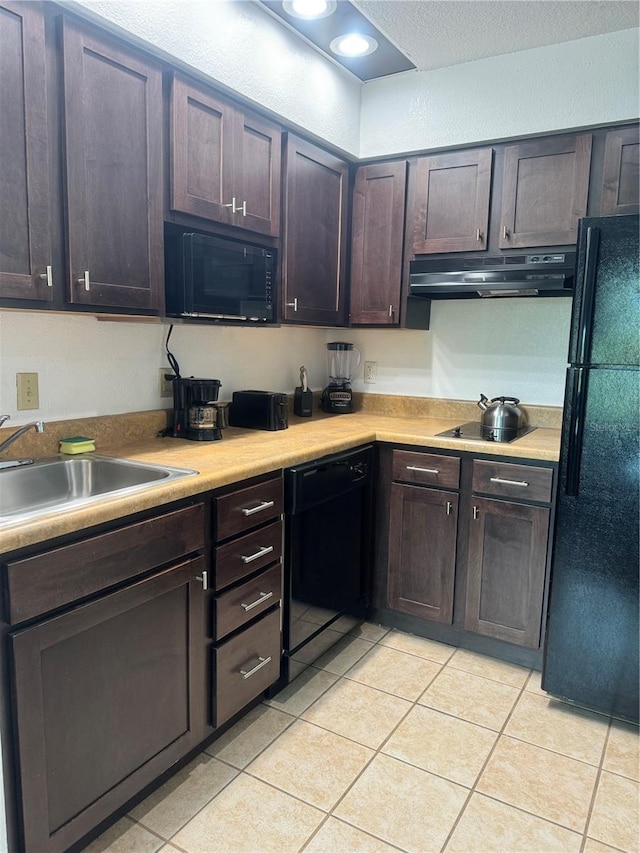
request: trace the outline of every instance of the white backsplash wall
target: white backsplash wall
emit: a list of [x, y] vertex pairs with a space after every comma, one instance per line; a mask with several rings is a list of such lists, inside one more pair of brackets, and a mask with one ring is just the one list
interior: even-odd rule
[[528, 404], [563, 405], [571, 309], [571, 298], [508, 298], [432, 302], [430, 331], [393, 330], [348, 330], [343, 333], [327, 333], [327, 339], [352, 341], [361, 351], [364, 360], [377, 362], [377, 383], [368, 385], [363, 383], [363, 365], [355, 372], [353, 389], [369, 393], [423, 396], [450, 399], [477, 400], [481, 392], [490, 397], [501, 395], [515, 396]]
[[[170, 408], [172, 400], [158, 396], [158, 369], [167, 364], [164, 345], [169, 326], [145, 323], [102, 322], [88, 316], [8, 312], [0, 314], [0, 413], [12, 415], [9, 426], [40, 419], [54, 420]], [[299, 366], [307, 366], [312, 387], [320, 388], [325, 381], [325, 330], [309, 329], [190, 326], [175, 325], [169, 347], [177, 358], [183, 375], [221, 379], [220, 399], [230, 399], [233, 390], [254, 389], [292, 392], [299, 379]], [[16, 411], [16, 372], [38, 372], [40, 409], [29, 411]]]

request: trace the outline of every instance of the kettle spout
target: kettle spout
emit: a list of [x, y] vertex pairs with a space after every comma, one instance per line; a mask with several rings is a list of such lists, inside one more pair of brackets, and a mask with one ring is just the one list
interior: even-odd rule
[[488, 407], [486, 404], [489, 402], [487, 397], [483, 394], [481, 392], [480, 399], [477, 403], [477, 405], [483, 412], [487, 411]]

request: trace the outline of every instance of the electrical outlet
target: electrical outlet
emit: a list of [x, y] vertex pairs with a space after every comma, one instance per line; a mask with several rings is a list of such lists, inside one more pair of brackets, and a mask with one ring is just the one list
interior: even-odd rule
[[375, 384], [377, 380], [377, 362], [373, 361], [365, 361], [364, 366], [364, 382], [370, 384]]
[[17, 400], [17, 410], [34, 410], [39, 408], [39, 400], [38, 373], [16, 373]]
[[169, 398], [173, 396], [173, 383], [170, 379], [165, 379], [165, 374], [171, 374], [171, 368], [169, 367], [159, 368], [159, 394], [161, 398]]

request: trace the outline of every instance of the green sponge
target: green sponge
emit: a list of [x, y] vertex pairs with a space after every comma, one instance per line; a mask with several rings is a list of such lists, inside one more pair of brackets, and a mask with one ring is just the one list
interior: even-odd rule
[[77, 454], [95, 451], [95, 439], [81, 436], [77, 436], [75, 437], [61, 439], [59, 443], [60, 452], [66, 454]]

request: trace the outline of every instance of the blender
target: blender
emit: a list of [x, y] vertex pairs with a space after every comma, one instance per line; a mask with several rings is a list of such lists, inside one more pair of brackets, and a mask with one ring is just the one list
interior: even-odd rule
[[[321, 409], [326, 412], [336, 414], [350, 413], [353, 411], [351, 381], [352, 369], [356, 370], [361, 361], [361, 353], [352, 343], [344, 342], [331, 342], [326, 345], [327, 349], [329, 380], [329, 385], [323, 390], [321, 400]], [[356, 363], [352, 367], [352, 360], [355, 353]]]

